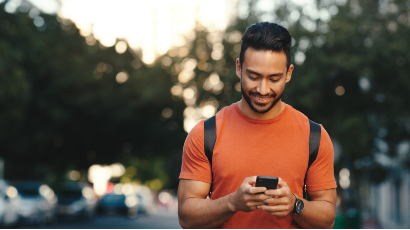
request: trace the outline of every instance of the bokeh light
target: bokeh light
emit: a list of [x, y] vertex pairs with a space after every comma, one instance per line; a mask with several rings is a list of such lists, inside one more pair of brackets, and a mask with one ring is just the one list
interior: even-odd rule
[[125, 172], [125, 168], [122, 164], [118, 163], [116, 163], [109, 166], [111, 167], [112, 177], [118, 177], [122, 176]]
[[10, 198], [14, 198], [17, 197], [18, 193], [17, 189], [13, 186], [8, 186], [6, 191], [6, 195]]
[[195, 93], [194, 89], [190, 88], [186, 88], [185, 90], [184, 88], [183, 95], [184, 99], [189, 100], [193, 98], [194, 98], [195, 94]]
[[172, 201], [172, 196], [169, 192], [163, 191], [159, 193], [158, 198], [160, 202], [166, 205], [169, 205]]
[[171, 117], [173, 113], [172, 109], [168, 108], [164, 108], [162, 112], [162, 116], [165, 118], [169, 118]]
[[123, 71], [121, 72], [119, 72], [116, 76], [116, 81], [118, 84], [122, 84], [126, 82], [127, 81], [129, 77], [127, 73], [128, 72]]
[[68, 177], [69, 179], [73, 181], [75, 181], [79, 180], [81, 176], [80, 172], [75, 170], [71, 170], [70, 172], [69, 170]]
[[306, 58], [306, 56], [303, 52], [299, 51], [298, 50], [295, 54], [295, 63], [298, 65], [302, 65], [304, 62]]
[[348, 189], [350, 186], [350, 171], [346, 168], [344, 168], [340, 170], [339, 175], [339, 183], [342, 189]]
[[124, 53], [127, 49], [127, 43], [124, 41], [121, 41], [117, 42], [117, 43], [115, 47], [116, 52], [120, 54]]
[[342, 86], [337, 86], [335, 90], [335, 93], [339, 96], [341, 96], [345, 94], [345, 88]]
[[137, 205], [138, 203], [138, 198], [135, 196], [127, 196], [125, 202], [126, 206], [129, 207], [133, 207]]
[[178, 96], [182, 95], [183, 89], [181, 85], [174, 85], [171, 89], [171, 93], [176, 96]]
[[202, 114], [204, 118], [208, 118], [213, 116], [213, 114], [214, 116], [216, 112], [216, 108], [212, 105], [207, 105], [203, 107], [202, 110]]

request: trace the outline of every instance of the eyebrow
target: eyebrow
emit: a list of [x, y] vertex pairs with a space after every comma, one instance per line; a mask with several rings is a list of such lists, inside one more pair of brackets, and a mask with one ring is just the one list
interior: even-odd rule
[[[256, 72], [249, 69], [246, 69], [246, 71], [252, 74], [259, 75], [257, 76], [262, 76], [262, 74]], [[277, 73], [269, 75], [269, 77], [280, 76], [284, 75], [282, 74], [284, 73]]]

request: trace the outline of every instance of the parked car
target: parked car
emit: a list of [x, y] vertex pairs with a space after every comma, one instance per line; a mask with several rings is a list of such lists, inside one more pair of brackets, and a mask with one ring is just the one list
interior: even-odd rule
[[[121, 190], [121, 184], [117, 184], [112, 191], [108, 191], [100, 200], [98, 205], [98, 209], [99, 213], [115, 215], [121, 214], [126, 215], [131, 218], [137, 217], [139, 210], [139, 199], [137, 195], [131, 191], [129, 192], [124, 192]], [[120, 189], [114, 189], [119, 187]]]
[[58, 198], [58, 216], [61, 218], [68, 218], [89, 219], [94, 216], [96, 209], [97, 202], [97, 198], [92, 188], [89, 184], [85, 183], [73, 182], [67, 182], [60, 185], [56, 190], [56, 194]]
[[58, 200], [53, 191], [48, 185], [38, 182], [32, 181], [26, 181], [24, 182], [14, 182], [13, 185], [17, 190], [21, 197], [21, 200], [19, 208], [19, 212], [20, 218], [23, 224], [37, 224], [37, 225], [50, 223], [55, 221], [56, 219], [57, 204]]
[[5, 228], [9, 228], [16, 227], [19, 223], [19, 213], [18, 211], [21, 200], [21, 198], [18, 193], [16, 188], [8, 184], [8, 182], [2, 179], [0, 179], [0, 227]]

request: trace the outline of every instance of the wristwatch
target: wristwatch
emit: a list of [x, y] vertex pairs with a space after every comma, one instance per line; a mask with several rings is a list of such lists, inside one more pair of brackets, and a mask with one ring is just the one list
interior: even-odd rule
[[299, 200], [296, 196], [297, 195], [293, 194], [295, 196], [296, 200], [295, 202], [293, 211], [291, 213], [299, 215], [301, 214], [304, 208], [304, 205], [303, 200]]

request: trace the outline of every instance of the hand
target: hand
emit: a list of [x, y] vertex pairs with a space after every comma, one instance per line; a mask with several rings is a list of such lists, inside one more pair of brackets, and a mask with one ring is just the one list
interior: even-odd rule
[[253, 185], [256, 181], [257, 176], [254, 176], [245, 178], [239, 188], [235, 192], [231, 194], [231, 211], [239, 211], [250, 212], [256, 210], [258, 206], [265, 205], [264, 201], [271, 197], [264, 194], [267, 190], [265, 187], [253, 187]]
[[293, 210], [294, 209], [294, 205], [296, 201], [296, 197], [294, 196], [286, 182], [280, 178], [279, 179], [278, 184], [278, 188], [277, 189], [267, 190], [264, 195], [268, 195], [270, 198], [264, 200], [264, 204], [257, 207], [259, 209], [265, 210], [266, 211], [272, 215], [282, 217], [289, 215]]

